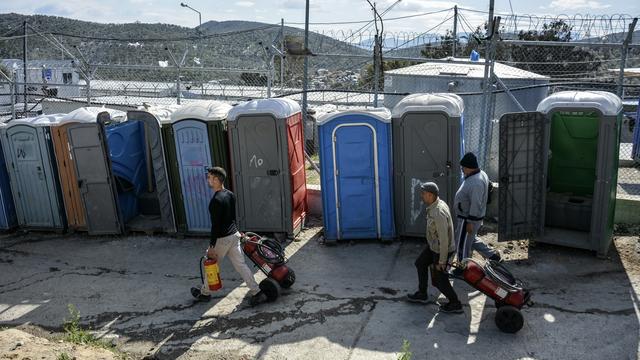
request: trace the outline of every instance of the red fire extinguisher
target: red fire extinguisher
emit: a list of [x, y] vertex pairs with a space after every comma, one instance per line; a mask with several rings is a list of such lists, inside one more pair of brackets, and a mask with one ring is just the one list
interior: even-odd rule
[[208, 286], [209, 290], [216, 291], [222, 288], [222, 282], [220, 276], [219, 266], [216, 260], [205, 257], [203, 257], [204, 263], [203, 262], [205, 278], [203, 282]]

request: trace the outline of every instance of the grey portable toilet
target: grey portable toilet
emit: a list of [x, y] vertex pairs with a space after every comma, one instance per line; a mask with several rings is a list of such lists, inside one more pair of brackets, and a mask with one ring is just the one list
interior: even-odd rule
[[[12, 193], [16, 207], [16, 212], [19, 226], [27, 229], [40, 230], [63, 230], [65, 226], [64, 211], [55, 157], [49, 129], [47, 125], [37, 124], [39, 117], [11, 121], [2, 129], [0, 134], [3, 138], [2, 144], [11, 182]], [[49, 115], [55, 118], [62, 115]]]
[[526, 112], [506, 114], [500, 119], [500, 138], [499, 237], [500, 241], [533, 238], [540, 242], [596, 251], [599, 256], [605, 256], [611, 245], [613, 231], [618, 169], [620, 132], [622, 117], [622, 101], [612, 93], [597, 91], [566, 91], [556, 93], [546, 98], [539, 104], [537, 112]]
[[126, 115], [124, 112], [110, 109], [95, 107], [81, 107], [53, 121], [37, 120], [36, 123], [50, 126], [54, 148], [57, 156], [60, 185], [63, 192], [63, 196], [69, 229], [85, 230], [92, 235], [118, 234], [122, 232], [122, 223], [116, 195], [115, 181], [112, 173], [104, 127], [106, 123], [123, 121]]
[[281, 234], [285, 233], [290, 237], [295, 236], [302, 228], [307, 212], [303, 121], [300, 106], [294, 100], [278, 98], [255, 100], [238, 105], [230, 110], [228, 119], [230, 146], [232, 154], [232, 164], [235, 190], [238, 196], [236, 207], [238, 225], [241, 231], [271, 232]]
[[394, 180], [396, 229], [399, 236], [425, 237], [426, 225], [425, 208], [420, 193], [420, 183], [428, 181], [436, 182], [440, 191], [440, 197], [451, 206], [456, 191], [460, 183], [461, 174], [457, 163], [464, 152], [463, 131], [463, 118], [464, 104], [462, 98], [454, 94], [442, 93], [432, 94], [412, 94], [401, 100], [394, 108], [392, 113], [394, 168]]

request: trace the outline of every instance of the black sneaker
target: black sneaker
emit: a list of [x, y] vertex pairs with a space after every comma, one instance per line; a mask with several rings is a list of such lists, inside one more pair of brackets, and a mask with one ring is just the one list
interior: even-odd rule
[[502, 263], [503, 261], [502, 257], [501, 256], [497, 251], [495, 254], [490, 257], [489, 256], [489, 260], [496, 261], [494, 262]]
[[410, 302], [427, 304], [431, 302], [429, 299], [428, 294], [417, 291], [413, 294], [411, 294], [407, 295], [408, 301]]
[[261, 291], [259, 291], [259, 292], [254, 295], [253, 295], [250, 297], [249, 302], [251, 306], [255, 306], [267, 301], [267, 296]]
[[454, 313], [458, 314], [463, 312], [462, 304], [459, 302], [448, 302], [440, 305], [439, 310], [440, 312], [447, 313]]
[[211, 295], [208, 295], [202, 294], [201, 289], [197, 287], [192, 287], [191, 290], [191, 295], [199, 301], [207, 301], [211, 299]]

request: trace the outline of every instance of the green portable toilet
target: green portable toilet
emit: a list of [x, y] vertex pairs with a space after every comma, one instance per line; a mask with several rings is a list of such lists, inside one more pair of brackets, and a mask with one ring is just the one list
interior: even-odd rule
[[167, 162], [167, 166], [171, 187], [171, 196], [173, 200], [177, 232], [182, 233], [201, 234], [211, 232], [210, 216], [208, 210], [208, 204], [214, 192], [208, 187], [206, 176], [206, 169], [211, 166], [220, 166], [226, 169], [230, 176], [228, 142], [226, 126], [227, 115], [232, 106], [225, 103], [214, 101], [207, 101], [185, 105], [179, 108], [172, 113], [169, 121], [162, 124], [162, 129]]
[[544, 99], [539, 105], [536, 112], [507, 113], [500, 119], [499, 198], [499, 240], [512, 240], [524, 238], [534, 238], [541, 242], [596, 251], [599, 256], [605, 256], [611, 245], [614, 221], [622, 107], [622, 101], [612, 93], [596, 91], [567, 91], [554, 94]]

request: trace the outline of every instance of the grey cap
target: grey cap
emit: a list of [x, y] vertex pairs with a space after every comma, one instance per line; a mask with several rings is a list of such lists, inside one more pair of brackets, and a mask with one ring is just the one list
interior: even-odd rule
[[422, 183], [420, 187], [422, 191], [433, 193], [433, 194], [438, 195], [439, 193], [439, 189], [437, 185], [433, 182], [424, 182], [426, 183]]

